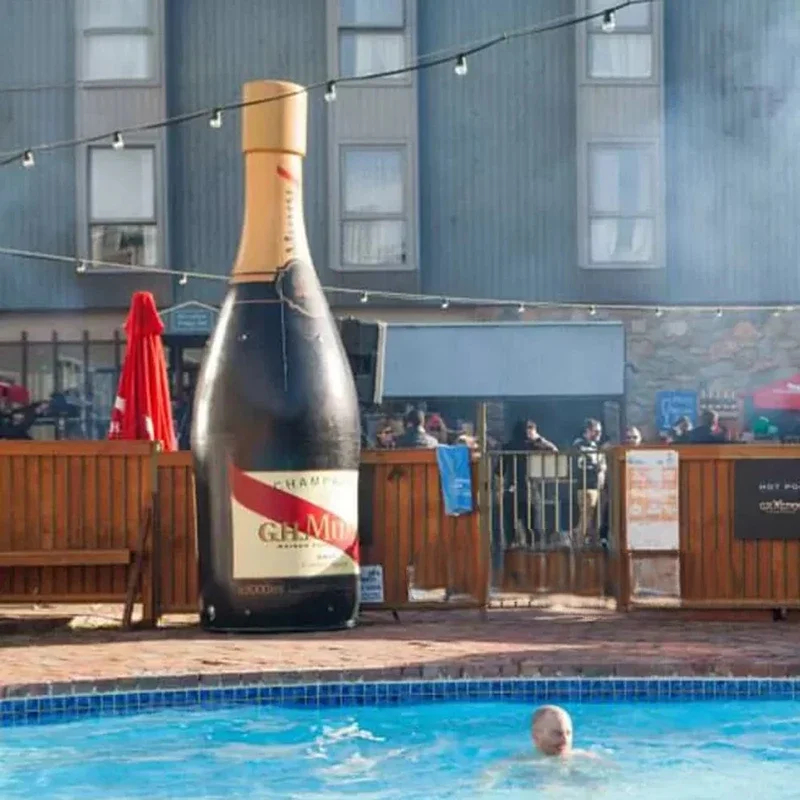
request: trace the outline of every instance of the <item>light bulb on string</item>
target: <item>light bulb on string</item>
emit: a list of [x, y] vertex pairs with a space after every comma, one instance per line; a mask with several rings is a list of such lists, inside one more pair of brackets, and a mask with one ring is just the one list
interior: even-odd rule
[[335, 81], [329, 81], [327, 85], [324, 97], [325, 102], [330, 103], [336, 100], [337, 96], [336, 85]]
[[184, 273], [185, 274], [182, 274], [178, 282], [180, 286], [184, 286], [188, 284], [188, 275]]
[[520, 303], [517, 308], [517, 313], [520, 314], [520, 315], [524, 313], [526, 309], [524, 303]]
[[219, 130], [222, 126], [222, 113], [219, 109], [215, 109], [209, 119], [209, 126], [213, 129]]
[[23, 155], [22, 160], [22, 164], [24, 168], [32, 168], [35, 164], [35, 160], [33, 152], [30, 150], [26, 150]]
[[655, 315], [658, 319], [659, 318], [663, 316], [663, 310], [659, 307], [660, 308], [656, 308]]
[[368, 303], [369, 299], [369, 295], [367, 292], [363, 292], [361, 296], [360, 297], [360, 301], [363, 305], [364, 304]]
[[124, 149], [125, 143], [121, 133], [115, 132], [112, 137], [112, 148], [118, 151]]
[[780, 317], [781, 313], [781, 309], [777, 309], [777, 308], [773, 310], [772, 315], [774, 317]]
[[723, 316], [723, 312], [722, 308], [718, 308], [716, 311], [716, 316], [717, 318], [721, 318]]
[[609, 33], [614, 32], [616, 24], [615, 12], [612, 10], [606, 10], [603, 14], [601, 25], [602, 32]]
[[596, 306], [592, 305], [591, 305], [588, 312], [590, 316], [594, 316], [598, 313], [597, 312]]
[[78, 261], [76, 265], [76, 271], [78, 274], [82, 274], [86, 273], [87, 269], [87, 264], [83, 261]]
[[465, 76], [468, 72], [468, 67], [466, 59], [466, 56], [462, 54], [458, 56], [455, 67], [454, 71], [457, 76]]
[[440, 306], [442, 310], [447, 310], [449, 307], [450, 303], [448, 299], [447, 298], [443, 298], [441, 302]]

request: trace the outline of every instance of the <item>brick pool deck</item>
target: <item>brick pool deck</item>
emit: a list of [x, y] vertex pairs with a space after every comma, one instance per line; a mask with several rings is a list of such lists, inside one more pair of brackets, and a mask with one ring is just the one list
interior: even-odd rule
[[119, 608], [92, 609], [95, 618], [74, 618], [70, 609], [0, 609], [0, 697], [66, 690], [67, 682], [77, 682], [72, 691], [100, 688], [132, 689], [145, 687], [273, 681], [310, 681], [344, 679], [388, 679], [449, 677], [719, 675], [773, 677], [800, 675], [800, 627], [790, 623], [689, 621], [666, 612], [640, 612], [624, 616], [604, 608], [549, 607], [490, 611], [485, 621], [477, 611], [401, 612], [399, 623], [386, 613], [366, 613], [356, 630], [324, 634], [211, 636], [197, 628], [190, 618], [170, 618], [158, 630], [125, 632], [97, 625], [113, 623]]

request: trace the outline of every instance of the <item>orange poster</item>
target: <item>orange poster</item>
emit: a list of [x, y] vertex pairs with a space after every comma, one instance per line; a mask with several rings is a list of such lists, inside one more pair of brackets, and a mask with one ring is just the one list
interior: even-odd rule
[[679, 499], [678, 452], [670, 450], [629, 450], [626, 454], [626, 523], [629, 550], [677, 550], [679, 546]]

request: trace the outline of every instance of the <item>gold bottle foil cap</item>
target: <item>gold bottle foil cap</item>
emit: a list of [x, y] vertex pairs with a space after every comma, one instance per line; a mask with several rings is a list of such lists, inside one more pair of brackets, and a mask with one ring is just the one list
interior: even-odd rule
[[246, 83], [243, 87], [243, 102], [249, 103], [270, 98], [280, 98], [242, 107], [242, 149], [245, 154], [253, 152], [284, 152], [305, 156], [307, 147], [307, 94], [303, 86], [294, 83], [282, 81], [259, 80]]

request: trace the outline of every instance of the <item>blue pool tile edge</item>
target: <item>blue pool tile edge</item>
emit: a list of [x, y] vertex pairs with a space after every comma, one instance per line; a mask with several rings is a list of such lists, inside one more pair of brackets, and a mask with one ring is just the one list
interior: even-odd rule
[[659, 702], [725, 700], [800, 700], [800, 678], [697, 678], [560, 678], [458, 679], [399, 681], [326, 682], [295, 684], [267, 683], [240, 685], [153, 689], [132, 691], [103, 691], [48, 694], [0, 699], [0, 727], [54, 723], [92, 717], [123, 716], [172, 709], [222, 708], [243, 705], [307, 707], [312, 708], [416, 704], [453, 701], [510, 701], [532, 703]]

